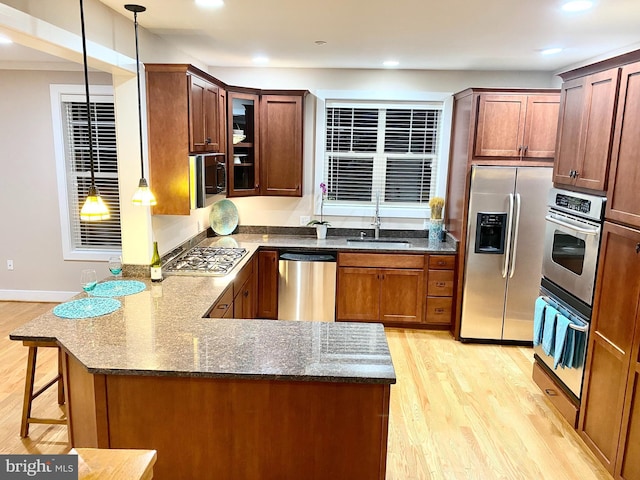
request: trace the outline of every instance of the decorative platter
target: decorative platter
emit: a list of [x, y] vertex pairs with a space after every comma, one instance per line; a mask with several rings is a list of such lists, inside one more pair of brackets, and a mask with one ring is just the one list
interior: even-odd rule
[[209, 219], [212, 230], [218, 235], [229, 235], [237, 228], [239, 218], [237, 208], [230, 200], [224, 199], [213, 204]]

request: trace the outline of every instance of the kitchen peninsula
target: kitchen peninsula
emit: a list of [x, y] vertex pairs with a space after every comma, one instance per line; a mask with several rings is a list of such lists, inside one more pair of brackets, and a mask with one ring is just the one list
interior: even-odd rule
[[[201, 478], [305, 478], [368, 479], [385, 477], [390, 384], [395, 383], [395, 374], [382, 324], [331, 322], [298, 322], [201, 318], [234, 278], [234, 272], [224, 277], [192, 276], [168, 276], [160, 285], [146, 281], [146, 291], [120, 298], [123, 306], [112, 314], [81, 320], [60, 319], [50, 311], [12, 332], [11, 340], [57, 342], [64, 352], [65, 383], [71, 447], [145, 448], [159, 451], [155, 472], [158, 479]], [[254, 245], [246, 258], [257, 251]]]

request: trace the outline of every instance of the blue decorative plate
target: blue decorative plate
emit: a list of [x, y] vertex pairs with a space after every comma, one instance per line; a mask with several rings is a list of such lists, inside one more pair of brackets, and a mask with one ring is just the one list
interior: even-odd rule
[[101, 283], [98, 283], [94, 290], [92, 291], [92, 295], [96, 297], [117, 297], [135, 294], [145, 290], [146, 286], [143, 282], [131, 280], [118, 280], [114, 281], [109, 281]]
[[120, 301], [112, 298], [102, 298], [88, 297], [58, 305], [53, 309], [53, 313], [58, 317], [70, 319], [77, 319], [95, 317], [111, 313], [121, 307]]
[[219, 235], [228, 235], [232, 233], [238, 225], [238, 212], [236, 207], [231, 201], [224, 199], [213, 204], [209, 217], [212, 230]]

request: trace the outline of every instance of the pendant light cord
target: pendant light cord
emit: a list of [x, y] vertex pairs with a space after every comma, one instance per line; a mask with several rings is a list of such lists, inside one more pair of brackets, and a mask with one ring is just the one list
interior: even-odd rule
[[139, 140], [140, 152], [141, 174], [141, 178], [144, 178], [143, 146], [143, 139], [142, 120], [141, 97], [140, 65], [139, 59], [138, 36], [138, 30], [137, 11], [134, 11], [134, 19], [135, 41], [136, 60], [137, 76], [137, 84], [139, 127]]
[[88, 122], [89, 153], [90, 157], [91, 183], [91, 189], [95, 189], [94, 161], [93, 146], [93, 140], [91, 116], [90, 99], [89, 84], [88, 73], [87, 54], [86, 37], [84, 17], [83, 0], [80, 0], [81, 31], [82, 35], [83, 54], [84, 72], [85, 87], [86, 103]]

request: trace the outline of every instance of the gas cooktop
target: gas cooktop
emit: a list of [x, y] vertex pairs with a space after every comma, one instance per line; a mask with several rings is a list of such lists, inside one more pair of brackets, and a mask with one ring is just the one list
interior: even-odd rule
[[223, 276], [230, 272], [239, 261], [246, 255], [247, 251], [245, 248], [209, 247], [194, 247], [183, 255], [167, 264], [164, 268], [165, 272], [175, 274], [198, 274], [216, 276]]

